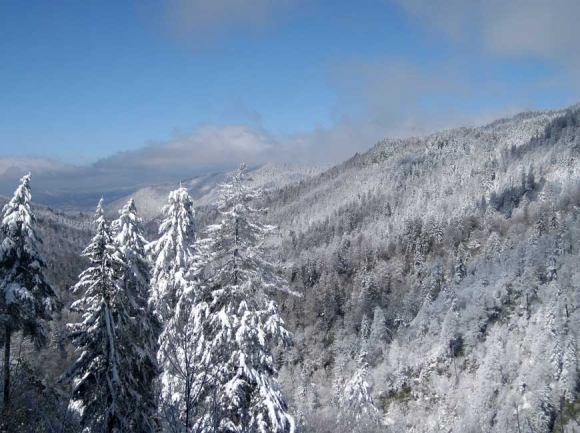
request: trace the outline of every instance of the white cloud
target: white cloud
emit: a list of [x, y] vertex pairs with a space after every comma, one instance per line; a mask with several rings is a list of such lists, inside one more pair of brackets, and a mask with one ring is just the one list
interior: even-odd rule
[[505, 106], [493, 106], [485, 108], [466, 109], [472, 100], [481, 100], [484, 94], [494, 92], [499, 93], [507, 91], [505, 84], [490, 82], [478, 82], [475, 86], [470, 79], [467, 71], [453, 62], [442, 61], [425, 68], [412, 60], [400, 58], [382, 58], [374, 59], [352, 58], [329, 66], [329, 77], [336, 89], [338, 96], [338, 102], [334, 110], [339, 120], [332, 134], [339, 143], [339, 134], [346, 134], [350, 140], [352, 152], [361, 149], [361, 144], [357, 147], [355, 143], [360, 142], [367, 148], [375, 142], [386, 137], [400, 137], [430, 133], [436, 130], [461, 126], [478, 125], [500, 116], [504, 116], [528, 109], [532, 106], [524, 99], [518, 99]]
[[444, 31], [456, 42], [464, 42], [475, 50], [481, 50], [493, 55], [512, 57], [530, 56], [538, 59], [553, 60], [572, 68], [578, 68], [580, 64], [580, 53], [576, 48], [580, 35], [580, 27], [577, 23], [580, 12], [580, 2], [576, 0], [475, 0], [471, 1], [459, 0], [388, 0], [398, 5], [428, 28], [434, 28]]
[[349, 115], [366, 119], [367, 122], [381, 124], [384, 128], [401, 130], [408, 128], [408, 122], [429, 110], [426, 102], [435, 100], [443, 96], [449, 100], [462, 93], [461, 82], [453, 76], [452, 69], [446, 67], [444, 72], [432, 68], [428, 70], [420, 67], [411, 60], [384, 58], [374, 59], [352, 58], [329, 66], [329, 77], [338, 92], [338, 103], [335, 109], [339, 116]]
[[312, 140], [307, 142], [295, 137], [276, 137], [258, 126], [254, 127], [240, 124], [221, 125], [204, 124], [187, 133], [176, 132], [170, 140], [149, 143], [140, 149], [116, 153], [89, 166], [74, 166], [39, 158], [22, 158], [0, 157], [0, 194], [10, 195], [22, 174], [32, 172], [39, 191], [49, 194], [75, 192], [100, 193], [143, 185], [184, 179], [203, 173], [233, 169], [241, 161], [253, 165], [271, 161], [292, 161], [309, 162], [313, 154], [303, 147], [312, 144]]
[[574, 66], [580, 66], [576, 63], [580, 57], [577, 48], [577, 43], [580, 38], [580, 27], [577, 20], [580, 15], [580, 3], [576, 0], [515, 0], [509, 1], [491, 0], [484, 3], [482, 30], [486, 47], [493, 52], [500, 54], [513, 56], [528, 55], [546, 59], [554, 59], [566, 64], [572, 61]]
[[40, 158], [10, 157], [2, 157], [0, 160], [0, 176], [7, 177], [11, 176], [11, 172], [17, 175], [25, 174], [28, 171], [32, 171], [44, 174], [54, 172], [60, 172], [69, 168], [66, 164], [52, 160]]
[[188, 133], [177, 133], [169, 140], [161, 142], [155, 142], [137, 150], [118, 153], [110, 157], [96, 162], [95, 167], [105, 169], [138, 170], [153, 170], [159, 172], [181, 172], [201, 167], [218, 167], [232, 164], [232, 162], [244, 160], [250, 163], [257, 163], [276, 151], [277, 140], [264, 130], [243, 125], [225, 125], [205, 124]]
[[299, 163], [340, 162], [351, 156], [357, 151], [364, 151], [383, 136], [384, 129], [354, 121], [342, 120], [335, 127], [284, 136], [272, 134], [259, 127], [252, 127], [245, 125], [227, 125], [205, 124], [187, 133], [177, 133], [169, 140], [151, 143], [137, 150], [120, 152], [88, 166], [74, 166], [37, 158], [0, 158], [0, 194], [7, 195], [12, 193], [20, 177], [29, 171], [33, 173], [35, 197], [45, 199], [56, 194], [87, 194], [92, 201], [96, 193], [108, 195], [143, 185], [182, 180], [203, 173], [230, 170], [242, 161], [252, 165], [268, 162], [288, 162]]

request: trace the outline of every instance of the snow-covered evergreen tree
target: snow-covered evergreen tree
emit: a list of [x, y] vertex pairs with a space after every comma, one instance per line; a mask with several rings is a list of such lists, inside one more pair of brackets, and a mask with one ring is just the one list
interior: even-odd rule
[[351, 378], [346, 382], [338, 399], [338, 403], [340, 408], [340, 418], [342, 418], [342, 422], [353, 422], [353, 431], [367, 432], [369, 427], [377, 427], [379, 419], [379, 413], [370, 394], [371, 390], [371, 385], [366, 381], [369, 367], [367, 360], [367, 353], [365, 349], [362, 349], [359, 354], [357, 362], [357, 367]]
[[297, 425], [301, 430], [308, 431], [307, 419], [319, 406], [319, 401], [315, 385], [310, 376], [312, 368], [308, 361], [303, 364], [299, 379], [299, 384], [295, 398], [295, 408], [297, 416]]
[[568, 336], [565, 341], [562, 364], [562, 371], [559, 379], [563, 394], [564, 399], [568, 402], [572, 402], [576, 400], [577, 396], [578, 372], [577, 345], [574, 336]]
[[199, 402], [201, 394], [213, 384], [212, 372], [202, 367], [200, 360], [204, 356], [203, 351], [208, 348], [203, 344], [201, 328], [205, 315], [205, 305], [196, 303], [196, 285], [190, 284], [180, 295], [172, 315], [168, 320], [160, 337], [158, 357], [162, 370], [160, 378], [160, 411], [163, 425], [165, 430], [173, 432], [184, 432], [197, 431], [192, 427], [202, 430], [203, 423], [196, 421], [207, 410]]
[[272, 352], [276, 344], [289, 342], [290, 336], [279, 313], [276, 303], [268, 298], [267, 292], [285, 288], [286, 284], [277, 274], [277, 267], [268, 258], [262, 243], [273, 228], [259, 222], [262, 211], [252, 206], [261, 196], [261, 190], [250, 188], [246, 183], [245, 167], [243, 163], [229, 182], [222, 185], [218, 207], [221, 217], [220, 222], [208, 228], [208, 237], [202, 244], [206, 262], [205, 283], [199, 287], [199, 301], [195, 308], [206, 317], [199, 323], [203, 326], [200, 340], [203, 370], [198, 375], [200, 383], [208, 375], [212, 383], [200, 394], [200, 402], [205, 408], [205, 414], [199, 421], [205, 431], [274, 433], [294, 431], [294, 422], [288, 411], [277, 381], [275, 359]]
[[195, 213], [192, 199], [184, 186], [169, 193], [168, 203], [163, 209], [164, 219], [159, 228], [160, 238], [149, 246], [153, 262], [153, 266], [151, 283], [153, 288], [151, 301], [158, 315], [165, 321], [171, 316], [180, 296], [189, 287], [188, 273], [193, 261], [193, 255], [192, 246], [195, 241]]
[[82, 353], [61, 378], [73, 380], [73, 406], [80, 411], [83, 428], [92, 432], [155, 431], [156, 427], [148, 395], [142, 393], [142, 368], [149, 368], [137, 364], [143, 353], [137, 332], [139, 322], [131, 315], [133, 311], [129, 295], [124, 286], [124, 274], [127, 267], [122, 254], [114, 242], [108, 222], [105, 218], [101, 198], [95, 215], [96, 233], [83, 255], [89, 259], [91, 266], [82, 273], [73, 291], [83, 294], [81, 298], [72, 304], [71, 309], [82, 312], [82, 321], [69, 325], [73, 343]]
[[114, 235], [114, 241], [121, 252], [128, 269], [124, 276], [126, 287], [126, 291], [135, 308], [143, 308], [150, 297], [150, 279], [151, 267], [146, 256], [146, 248], [148, 244], [143, 235], [143, 229], [142, 222], [137, 213], [137, 209], [133, 199], [130, 199], [126, 205], [119, 211], [120, 217], [112, 223]]
[[199, 384], [197, 375], [200, 371], [197, 364], [200, 332], [195, 313], [196, 300], [195, 296], [198, 268], [195, 262], [195, 213], [192, 200], [185, 188], [181, 187], [169, 193], [168, 203], [163, 210], [164, 220], [159, 228], [160, 238], [151, 244], [150, 251], [154, 263], [152, 275], [152, 293], [151, 302], [158, 315], [163, 321], [163, 329], [159, 338], [159, 345], [157, 357], [161, 371], [159, 383], [160, 389], [160, 410], [162, 421], [166, 429], [177, 432], [190, 431], [197, 413], [195, 404], [200, 390], [200, 384], [206, 384], [204, 379]]
[[381, 355], [386, 342], [388, 338], [388, 329], [386, 325], [386, 320], [383, 308], [377, 306], [374, 311], [374, 314], [370, 330], [369, 337], [366, 342], [366, 346], [369, 354], [369, 363], [374, 364]]
[[146, 256], [146, 248], [147, 242], [144, 237], [142, 223], [132, 198], [119, 212], [121, 216], [112, 223], [115, 233], [114, 242], [119, 250], [124, 264], [122, 282], [122, 289], [128, 301], [127, 311], [133, 319], [126, 322], [127, 329], [122, 330], [130, 338], [129, 352], [125, 354], [131, 358], [134, 390], [131, 396], [133, 400], [134, 419], [133, 428], [139, 431], [150, 431], [156, 425], [152, 422], [156, 414], [156, 398], [153, 385], [158, 370], [156, 352], [157, 340], [160, 326], [153, 313], [148, 302], [150, 295], [150, 266]]
[[4, 358], [4, 411], [10, 408], [10, 348], [12, 332], [23, 331], [25, 336], [32, 338], [38, 346], [43, 345], [47, 339], [41, 320], [52, 320], [52, 313], [57, 306], [56, 293], [45, 278], [44, 271], [47, 265], [37, 250], [42, 241], [35, 231], [36, 219], [30, 208], [30, 174], [23, 177], [11, 200], [3, 207], [3, 217], [0, 230], [4, 238], [0, 246], [0, 323], [4, 328], [5, 333], [4, 340], [5, 349]]

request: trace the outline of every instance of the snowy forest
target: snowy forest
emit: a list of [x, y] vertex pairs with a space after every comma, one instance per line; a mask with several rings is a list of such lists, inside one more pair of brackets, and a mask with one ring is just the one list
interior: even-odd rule
[[215, 185], [201, 193], [188, 179], [170, 189], [161, 202], [149, 187], [110, 204], [102, 198], [92, 213], [55, 209], [33, 203], [34, 173], [23, 177], [13, 196], [3, 200], [0, 240], [0, 319], [3, 354], [0, 432], [165, 432], [186, 433], [371, 432], [580, 432], [580, 384], [578, 358], [580, 317], [580, 105], [565, 110], [527, 112], [480, 127], [465, 127], [418, 137], [388, 139], [334, 167], [265, 166], [240, 168], [213, 178]]

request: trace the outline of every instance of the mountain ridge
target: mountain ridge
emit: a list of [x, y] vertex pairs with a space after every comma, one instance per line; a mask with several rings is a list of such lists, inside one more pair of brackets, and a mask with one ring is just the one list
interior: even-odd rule
[[[532, 431], [551, 432], [557, 422], [566, 431], [573, 431], [578, 409], [573, 389], [578, 385], [578, 336], [570, 331], [580, 323], [577, 274], [580, 194], [580, 109], [576, 104], [568, 109], [520, 114], [479, 127], [463, 127], [418, 137], [383, 140], [369, 150], [299, 185], [285, 187], [269, 196], [269, 219], [281, 228], [281, 237], [272, 241], [287, 264], [288, 275], [302, 299], [281, 298], [296, 344], [281, 371], [283, 383], [302, 419], [305, 431], [330, 432], [337, 428], [332, 419], [340, 408], [335, 402], [349, 394], [349, 380], [363, 376], [370, 387], [360, 394], [371, 396], [355, 403], [368, 416], [371, 404], [377, 407], [390, 431], [517, 431], [517, 422], [525, 423]], [[375, 431], [371, 420], [364, 424], [361, 417], [359, 431]], [[552, 365], [548, 359], [565, 358], [569, 364]], [[351, 425], [334, 431], [350, 431]]]

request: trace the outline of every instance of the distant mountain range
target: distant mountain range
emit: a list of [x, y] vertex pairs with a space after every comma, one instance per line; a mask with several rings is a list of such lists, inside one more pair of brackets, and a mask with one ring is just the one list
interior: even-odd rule
[[[211, 204], [216, 199], [217, 187], [225, 179], [227, 173], [212, 173], [194, 177], [181, 182], [147, 186], [137, 190], [112, 202], [108, 207], [109, 211], [116, 213], [129, 199], [133, 198], [144, 221], [148, 222], [160, 216], [162, 208], [165, 204], [169, 192], [175, 189], [180, 185], [187, 188], [197, 207]], [[312, 165], [308, 166], [293, 164], [279, 164], [269, 163], [264, 165], [251, 168], [250, 175], [253, 185], [269, 191], [275, 190], [286, 186], [295, 185], [321, 173], [328, 167], [323, 165]]]
[[[68, 170], [76, 176], [79, 176], [79, 168], [48, 160], [32, 158], [0, 158], [0, 185], [3, 197], [7, 197], [16, 186], [22, 173], [31, 171], [33, 175], [32, 186], [35, 203], [72, 212], [92, 212], [100, 198], [104, 196], [108, 211], [114, 215], [130, 198], [134, 199], [145, 221], [151, 221], [159, 215], [169, 192], [181, 184], [186, 187], [198, 205], [207, 205], [214, 199], [215, 187], [224, 180], [228, 172], [214, 172], [195, 176], [181, 181], [121, 188], [93, 188], [71, 187], [66, 189], [53, 187], [55, 177], [64, 170]], [[268, 163], [250, 168], [255, 185], [268, 189], [277, 188], [298, 183], [324, 171], [328, 166], [322, 164], [312, 165]], [[46, 177], [49, 181], [45, 182]]]

